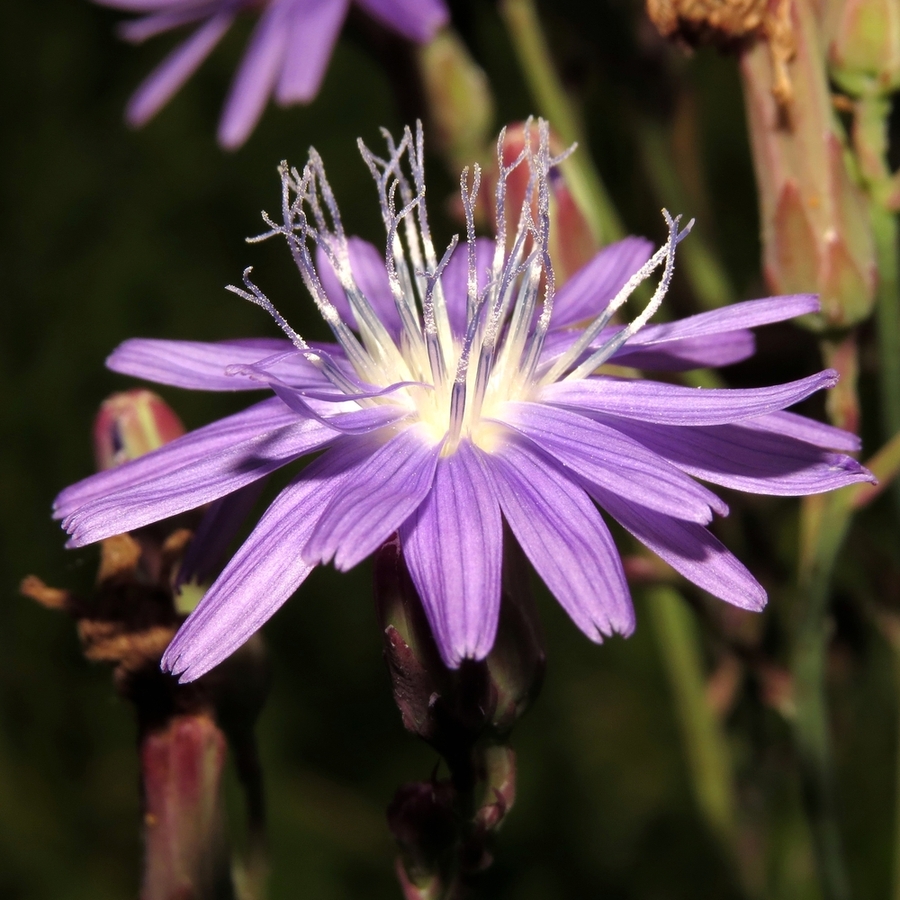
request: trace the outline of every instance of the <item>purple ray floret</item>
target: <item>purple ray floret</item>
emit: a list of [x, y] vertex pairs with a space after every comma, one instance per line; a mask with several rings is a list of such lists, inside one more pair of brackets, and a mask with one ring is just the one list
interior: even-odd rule
[[[706, 527], [729, 507], [702, 482], [757, 493], [794, 496], [829, 491], [873, 476], [845, 452], [860, 448], [855, 436], [786, 410], [837, 379], [830, 369], [787, 384], [745, 389], [702, 389], [622, 376], [623, 366], [668, 371], [733, 362], [753, 353], [752, 328], [814, 311], [818, 301], [810, 295], [758, 299], [664, 325], [648, 325], [671, 281], [677, 244], [689, 232], [667, 214], [668, 239], [656, 252], [644, 239], [630, 238], [606, 248], [556, 295], [550, 256], [549, 131], [541, 121], [537, 145], [500, 173], [496, 199], [497, 241], [474, 237], [473, 221], [481, 171], [464, 171], [461, 183], [467, 238], [440, 255], [433, 245], [425, 204], [421, 128], [389, 143], [385, 159], [360, 146], [376, 183], [387, 234], [385, 252], [346, 234], [319, 156], [313, 150], [303, 171], [282, 166], [282, 210], [259, 239], [284, 237], [312, 298], [335, 336], [334, 344], [307, 344], [249, 277], [234, 292], [267, 310], [286, 337], [217, 343], [132, 339], [120, 346], [108, 360], [115, 371], [185, 388], [222, 391], [261, 390], [271, 395], [253, 407], [193, 432], [131, 463], [88, 478], [60, 493], [55, 510], [77, 547], [209, 503], [183, 568], [183, 579], [211, 572], [266, 477], [310, 454], [320, 454], [282, 490], [176, 635], [162, 664], [188, 681], [211, 669], [263, 625], [321, 562], [350, 569], [399, 531], [401, 547], [443, 658], [451, 668], [491, 652], [499, 617], [503, 540], [515, 539], [574, 623], [594, 641], [634, 630], [634, 614], [621, 560], [607, 525], [614, 519], [686, 578], [735, 606], [759, 611], [767, 600], [762, 586]], [[526, 203], [515, 221], [505, 219], [506, 181], [517, 166], [527, 167], [536, 204]], [[657, 270], [662, 270], [654, 295], [630, 322], [621, 316], [627, 300]]]
[[[176, 28], [189, 27], [194, 29], [141, 84], [129, 102], [125, 116], [131, 125], [141, 126], [154, 116], [198, 69], [227, 32], [240, 13], [260, 10], [259, 20], [230, 89], [219, 126], [218, 137], [222, 146], [233, 149], [244, 143], [259, 120], [270, 96], [281, 106], [310, 102], [318, 93], [334, 46], [352, 0], [93, 0], [99, 4], [139, 14], [120, 26], [120, 34], [134, 44]], [[449, 19], [445, 0], [353, 0], [357, 6], [388, 28], [406, 38], [423, 44]]]

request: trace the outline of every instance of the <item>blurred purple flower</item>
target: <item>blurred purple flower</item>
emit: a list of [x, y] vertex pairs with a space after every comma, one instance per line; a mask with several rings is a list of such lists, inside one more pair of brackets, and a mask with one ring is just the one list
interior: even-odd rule
[[[136, 43], [182, 26], [198, 24], [192, 35], [174, 49], [140, 86], [127, 106], [126, 118], [134, 126], [142, 126], [162, 108], [205, 60], [242, 11], [261, 9], [260, 19], [228, 95], [218, 131], [218, 140], [226, 149], [242, 146], [258, 121], [271, 94], [281, 106], [308, 102], [316, 96], [337, 38], [352, 0], [93, 0], [99, 4], [143, 15], [122, 25], [119, 31], [126, 40]], [[364, 11], [404, 37], [420, 43], [428, 41], [449, 18], [444, 0], [353, 0]]]
[[[268, 310], [290, 340], [256, 340], [213, 344], [137, 339], [125, 342], [108, 359], [111, 369], [170, 385], [207, 390], [271, 389], [275, 396], [179, 439], [139, 460], [84, 480], [60, 493], [55, 510], [77, 547], [208, 503], [215, 527], [197, 532], [195, 555], [203, 558], [206, 543], [219, 549], [246, 510], [246, 494], [271, 472], [307, 454], [323, 451], [279, 494], [172, 642], [163, 664], [189, 681], [211, 669], [261, 627], [320, 562], [354, 567], [399, 530], [402, 550], [447, 665], [485, 657], [494, 641], [500, 603], [503, 520], [574, 623], [593, 640], [634, 630], [634, 613], [621, 561], [598, 506], [696, 585], [737, 606], [759, 611], [767, 595], [750, 573], [705, 527], [727, 506], [694, 478], [745, 491], [789, 496], [823, 492], [872, 477], [856, 460], [828, 449], [858, 450], [855, 436], [783, 410], [837, 380], [830, 370], [791, 383], [755, 389], [701, 389], [597, 373], [603, 363], [668, 371], [734, 363], [755, 351], [751, 328], [816, 310], [815, 296], [799, 295], [749, 301], [663, 325], [647, 325], [671, 282], [676, 244], [688, 233], [667, 215], [669, 240], [656, 252], [644, 238], [629, 238], [605, 248], [556, 294], [549, 254], [549, 129], [541, 122], [539, 151], [528, 150], [501, 172], [496, 194], [498, 241], [474, 238], [473, 208], [481, 173], [464, 171], [460, 186], [467, 219], [467, 246], [451, 244], [440, 259], [434, 250], [425, 209], [421, 134], [406, 133], [384, 160], [359, 145], [377, 183], [388, 237], [386, 254], [345, 234], [320, 159], [314, 150], [302, 172], [282, 166], [282, 222], [267, 218], [268, 234], [285, 236], [304, 281], [338, 343], [306, 344], [245, 273], [245, 289], [231, 289]], [[515, 228], [508, 228], [503, 211], [507, 179], [517, 165], [527, 166], [532, 181]], [[629, 325], [613, 324], [613, 317], [641, 282], [662, 266], [662, 277], [649, 303]]]

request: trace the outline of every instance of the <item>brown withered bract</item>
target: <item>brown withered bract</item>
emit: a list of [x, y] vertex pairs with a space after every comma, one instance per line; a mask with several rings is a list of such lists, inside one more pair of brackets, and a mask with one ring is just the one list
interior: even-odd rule
[[790, 0], [647, 0], [648, 15], [663, 36], [693, 46], [711, 43], [723, 48], [756, 40], [765, 40], [768, 46], [773, 76], [772, 92], [779, 104], [787, 108], [794, 97], [787, 65], [794, 55], [795, 49], [790, 22]]
[[[81, 598], [68, 591], [47, 586], [42, 580], [31, 574], [19, 585], [22, 593], [46, 607], [66, 611], [74, 618], [85, 657], [92, 661], [113, 664], [114, 680], [119, 693], [132, 698], [136, 689], [144, 694], [147, 682], [152, 682], [161, 693], [170, 694], [175, 681], [159, 671], [159, 659], [182, 621], [172, 601], [171, 575], [192, 533], [185, 529], [178, 529], [161, 541], [143, 535], [137, 536], [125, 534], [112, 537], [102, 542], [96, 589], [91, 598]], [[198, 698], [191, 698], [187, 705], [192, 708]]]

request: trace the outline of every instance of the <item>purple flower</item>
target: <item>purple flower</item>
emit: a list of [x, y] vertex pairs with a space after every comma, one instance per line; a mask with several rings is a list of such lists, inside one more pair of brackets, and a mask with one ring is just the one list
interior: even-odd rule
[[[474, 238], [473, 208], [481, 180], [478, 168], [460, 179], [468, 240], [437, 257], [425, 209], [421, 134], [406, 133], [383, 160], [359, 145], [377, 183], [387, 235], [386, 253], [344, 234], [335, 201], [315, 150], [302, 172], [282, 166], [282, 215], [261, 238], [285, 236], [304, 282], [335, 336], [335, 344], [309, 344], [292, 329], [245, 272], [245, 289], [231, 289], [268, 310], [290, 340], [253, 340], [212, 344], [136, 339], [122, 344], [108, 360], [111, 369], [166, 384], [205, 390], [267, 389], [275, 395], [121, 467], [89, 478], [61, 492], [55, 508], [76, 547], [211, 503], [186, 568], [194, 573], [226, 543], [261, 478], [309, 453], [320, 453], [280, 493], [173, 640], [163, 664], [187, 681], [203, 674], [237, 648], [271, 616], [319, 563], [331, 561], [342, 571], [358, 564], [399, 530], [402, 550], [446, 664], [483, 658], [492, 647], [499, 618], [503, 520], [549, 588], [580, 629], [593, 640], [634, 630], [634, 613], [621, 561], [600, 509], [698, 586], [743, 609], [760, 610], [767, 595], [751, 574], [705, 527], [728, 506], [698, 480], [751, 492], [802, 496], [872, 478], [854, 459], [834, 451], [859, 449], [855, 436], [783, 410], [837, 380], [834, 371], [758, 389], [704, 389], [601, 373], [604, 362], [669, 372], [732, 363], [754, 352], [752, 327], [815, 311], [816, 297], [800, 295], [750, 301], [664, 325], [647, 325], [671, 282], [676, 245], [688, 232], [666, 214], [670, 235], [661, 250], [632, 237], [604, 249], [556, 294], [548, 255], [550, 158], [547, 126], [540, 122], [540, 145], [501, 170], [496, 197], [498, 241]], [[503, 213], [507, 178], [516, 165], [527, 166], [531, 186], [517, 223], [506, 223]], [[638, 285], [661, 267], [662, 275], [650, 301], [628, 326], [613, 320]]]
[[[235, 148], [243, 144], [257, 123], [270, 96], [283, 106], [311, 101], [317, 93], [351, 0], [94, 0], [99, 4], [142, 14], [121, 26], [123, 38], [135, 43], [182, 26], [197, 26], [189, 38], [174, 49], [140, 86], [129, 102], [126, 115], [129, 124], [141, 127], [165, 105], [209, 55], [242, 11], [261, 9], [260, 19], [226, 100], [217, 138], [224, 147]], [[449, 18], [444, 0], [354, 0], [364, 11], [404, 37], [420, 43], [428, 41]]]

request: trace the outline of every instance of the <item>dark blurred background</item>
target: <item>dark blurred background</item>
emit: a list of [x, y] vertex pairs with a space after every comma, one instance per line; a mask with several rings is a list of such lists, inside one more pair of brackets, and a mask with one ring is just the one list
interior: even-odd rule
[[[323, 155], [349, 231], [382, 240], [375, 190], [354, 146], [358, 135], [376, 145], [379, 125], [395, 130], [418, 111], [416, 90], [402, 91], [404, 64], [372, 39], [366, 23], [353, 19], [340, 41], [318, 99], [308, 108], [269, 109], [244, 149], [226, 154], [213, 141], [218, 112], [252, 24], [243, 21], [177, 97], [141, 132], [130, 132], [121, 121], [126, 98], [174, 41], [164, 38], [135, 49], [114, 38], [117, 15], [82, 0], [7, 1], [0, 12], [0, 209], [0, 436], [0, 592], [0, 897], [18, 900], [106, 900], [137, 896], [140, 859], [138, 777], [132, 712], [113, 692], [107, 668], [83, 661], [71, 620], [18, 596], [18, 580], [32, 572], [54, 584], [89, 593], [97, 558], [95, 549], [69, 551], [49, 509], [57, 490], [93, 471], [89, 428], [100, 400], [132, 383], [103, 369], [104, 357], [130, 335], [208, 340], [276, 333], [264, 313], [223, 290], [247, 266], [296, 328], [308, 337], [325, 334], [281, 244], [245, 245], [243, 238], [260, 230], [259, 211], [280, 201], [275, 166], [284, 158], [300, 164], [312, 143]], [[538, 597], [546, 631], [548, 670], [543, 694], [513, 735], [520, 766], [519, 796], [480, 896], [521, 900], [560, 898], [726, 898], [739, 895], [731, 873], [695, 808], [663, 667], [637, 591], [638, 628], [634, 638], [597, 647], [583, 637], [544, 592]], [[366, 564], [348, 575], [319, 570], [266, 629], [274, 686], [259, 726], [271, 816], [273, 898], [397, 898], [384, 810], [399, 783], [429, 777], [437, 755], [404, 732], [390, 696]], [[565, 81], [583, 103], [593, 153], [629, 230], [661, 238], [660, 201], [642, 169], [638, 118], [668, 128], [678, 98], [691, 102], [700, 155], [679, 160], [681, 173], [701, 173], [704, 209], [686, 209], [721, 254], [739, 299], [761, 296], [755, 196], [737, 77], [732, 62], [709, 49], [687, 58], [655, 39], [636, 1], [558, 0], [541, 8]], [[890, 659], [851, 610], [845, 664], [835, 688], [839, 756], [851, 876], [859, 896], [883, 896], [889, 882], [894, 740]], [[751, 698], [739, 700], [728, 721], [746, 810], [783, 810], [783, 829], [800, 828], [786, 724]], [[455, 22], [494, 84], [498, 126], [533, 112], [498, 13], [489, 2], [455, 4]], [[735, 509], [768, 538], [758, 546], [734, 547], [762, 579], [789, 574], [796, 503], [756, 498]], [[813, 340], [789, 325], [763, 335], [756, 365], [727, 374], [735, 382], [769, 383], [809, 372], [816, 364]], [[240, 398], [160, 390], [191, 428], [242, 406]], [[442, 238], [459, 228], [445, 212], [455, 178], [432, 156], [429, 195]], [[691, 296], [679, 282], [670, 302], [678, 314], [692, 311]], [[798, 885], [810, 858], [800, 853], [783, 864], [798, 867]], [[231, 784], [232, 820], [240, 820], [240, 797]], [[875, 530], [868, 541], [890, 542]]]

